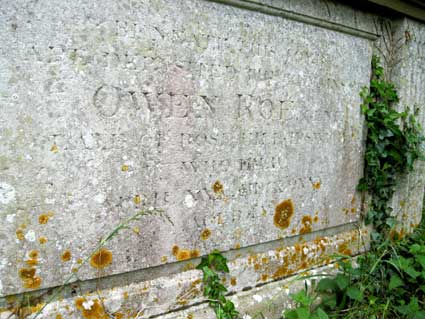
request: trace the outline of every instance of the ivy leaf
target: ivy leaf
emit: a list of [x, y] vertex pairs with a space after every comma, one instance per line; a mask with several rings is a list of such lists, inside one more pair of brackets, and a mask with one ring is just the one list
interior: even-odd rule
[[324, 278], [320, 280], [318, 284], [317, 289], [320, 292], [324, 292], [329, 290], [331, 291], [335, 291], [338, 285], [336, 283], [334, 279], [326, 278]]
[[358, 288], [354, 286], [352, 286], [347, 289], [347, 295], [352, 299], [357, 301], [361, 301], [363, 299], [363, 295], [362, 291]]
[[308, 308], [306, 307], [300, 307], [296, 309], [296, 312], [299, 319], [310, 319], [310, 312]]
[[338, 286], [341, 290], [343, 290], [348, 287], [348, 286], [350, 283], [350, 281], [348, 277], [344, 275], [340, 274], [339, 274], [335, 277], [335, 281]]

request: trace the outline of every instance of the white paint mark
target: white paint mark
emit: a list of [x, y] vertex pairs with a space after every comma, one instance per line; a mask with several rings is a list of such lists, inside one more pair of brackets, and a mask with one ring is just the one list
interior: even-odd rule
[[187, 206], [185, 207], [192, 208], [194, 205], [195, 207], [195, 202], [193, 196], [190, 194], [188, 194], [185, 196], [184, 203]]
[[30, 230], [26, 233], [25, 238], [26, 240], [30, 242], [34, 242], [36, 238], [35, 233], [33, 230]]
[[15, 201], [15, 189], [10, 185], [6, 183], [0, 183], [0, 204], [4, 204], [6, 205], [12, 202], [13, 201]]

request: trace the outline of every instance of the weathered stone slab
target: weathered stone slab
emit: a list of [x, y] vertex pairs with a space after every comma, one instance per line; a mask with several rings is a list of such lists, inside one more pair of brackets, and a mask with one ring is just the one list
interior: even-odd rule
[[0, 138], [0, 241], [0, 294], [7, 295], [25, 291], [18, 269], [27, 268], [33, 249], [37, 254], [36, 275], [42, 280], [34, 288], [58, 285], [82, 259], [89, 255], [101, 237], [115, 228], [117, 223], [143, 208], [152, 207], [163, 209], [173, 223], [154, 217], [147, 217], [109, 242], [107, 246], [113, 255], [112, 264], [102, 272], [87, 266], [78, 273], [84, 279], [136, 270], [206, 253], [215, 248], [223, 251], [333, 227], [359, 220], [359, 200], [355, 200], [355, 187], [362, 173], [363, 123], [359, 108], [359, 90], [369, 82], [371, 48], [368, 40], [314, 26], [204, 1], [140, 1], [136, 2], [94, 1], [50, 1], [2, 2], [0, 45]]

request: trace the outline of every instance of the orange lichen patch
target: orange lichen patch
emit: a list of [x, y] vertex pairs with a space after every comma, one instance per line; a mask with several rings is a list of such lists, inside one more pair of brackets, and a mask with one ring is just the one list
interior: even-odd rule
[[161, 258], [161, 262], [167, 262], [168, 258], [167, 256], [162, 256]]
[[33, 258], [26, 260], [25, 263], [30, 266], [33, 266], [38, 265], [38, 259], [36, 258]]
[[288, 275], [289, 273], [289, 271], [286, 265], [282, 265], [276, 270], [272, 276], [274, 280], [275, 279], [280, 278]]
[[395, 241], [400, 240], [405, 236], [405, 229], [403, 228], [402, 227], [399, 231], [394, 229], [391, 230], [389, 234], [391, 240]]
[[194, 319], [194, 317], [192, 313], [190, 313], [187, 315], [187, 319]]
[[262, 274], [261, 279], [261, 281], [266, 281], [268, 278], [268, 274]]
[[112, 262], [112, 252], [104, 248], [102, 248], [93, 255], [90, 259], [90, 265], [95, 268], [100, 269], [104, 268], [111, 264]]
[[116, 312], [112, 315], [114, 315], [114, 319], [122, 319], [124, 318], [124, 314], [120, 312]]
[[295, 228], [291, 230], [291, 234], [296, 234], [297, 230], [296, 228]]
[[41, 214], [38, 219], [40, 224], [47, 224], [48, 221], [50, 217], [51, 217], [55, 214], [54, 213], [49, 211], [49, 212]]
[[349, 256], [353, 254], [352, 253], [351, 249], [348, 248], [348, 243], [346, 242], [344, 242], [338, 246], [338, 252], [341, 254]]
[[224, 190], [224, 188], [223, 184], [219, 181], [217, 180], [212, 186], [212, 188], [214, 192], [214, 193], [218, 194], [222, 194]]
[[54, 143], [51, 148], [50, 151], [53, 153], [57, 153], [59, 150], [56, 144], [57, 143]]
[[61, 314], [57, 314], [56, 317], [56, 319], [62, 319], [62, 315]]
[[234, 286], [237, 284], [237, 280], [236, 277], [231, 277], [230, 279], [230, 283], [233, 287]]
[[83, 298], [77, 298], [75, 302], [77, 308], [85, 319], [109, 319], [108, 315], [105, 311], [99, 300], [87, 300]]
[[304, 215], [301, 222], [302, 224], [302, 226], [300, 230], [299, 234], [303, 234], [310, 233], [312, 230], [312, 220], [311, 216], [307, 215]]
[[122, 164], [121, 171], [126, 172], [129, 170], [129, 166], [124, 164], [123, 166]]
[[141, 196], [139, 195], [135, 195], [133, 199], [133, 202], [137, 205], [139, 205], [141, 202]]
[[177, 256], [180, 249], [177, 245], [174, 245], [172, 248], [172, 254], [175, 256]]
[[313, 218], [313, 222], [316, 223], [319, 221], [319, 218], [316, 214]]
[[127, 291], [126, 290], [123, 294], [123, 298], [126, 299], [130, 298], [129, 297], [129, 295]]
[[275, 209], [274, 220], [274, 225], [282, 229], [287, 229], [285, 228], [289, 227], [290, 221], [291, 218], [294, 213], [294, 207], [293, 203], [291, 199], [287, 199], [278, 204]]
[[40, 244], [44, 244], [48, 242], [46, 241], [48, 241], [46, 237], [42, 236], [41, 238], [40, 236], [38, 240]]
[[201, 239], [203, 240], [207, 240], [211, 235], [211, 230], [207, 228], [206, 228], [202, 230], [200, 236]]
[[21, 268], [19, 271], [19, 275], [20, 277], [23, 281], [23, 286], [26, 288], [31, 289], [35, 289], [39, 287], [40, 287], [42, 281], [41, 278], [35, 275], [37, 269], [33, 268]]
[[321, 182], [319, 181], [316, 182], [312, 184], [313, 189], [317, 190], [320, 189], [321, 185]]
[[193, 249], [192, 251], [191, 249], [190, 256], [191, 258], [195, 258], [200, 256], [200, 251], [197, 249]]
[[24, 233], [22, 229], [17, 229], [15, 233], [16, 233], [16, 236], [18, 240], [24, 240], [25, 236], [24, 237]]
[[63, 262], [67, 262], [67, 261], [71, 260], [71, 251], [69, 250], [65, 250], [62, 255], [61, 258], [61, 259]]
[[182, 260], [186, 260], [191, 258], [191, 251], [186, 249], [179, 249], [177, 255], [176, 254], [176, 259], [180, 261]]

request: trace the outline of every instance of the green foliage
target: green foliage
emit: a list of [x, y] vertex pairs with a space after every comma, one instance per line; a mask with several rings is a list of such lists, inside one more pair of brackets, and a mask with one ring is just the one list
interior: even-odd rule
[[[305, 291], [293, 296], [297, 309], [285, 311], [283, 315], [285, 319], [304, 318], [342, 318], [371, 319], [386, 318], [425, 319], [425, 222], [423, 217], [421, 224], [409, 237], [395, 236], [396, 218], [392, 216], [392, 210], [388, 203], [394, 194], [398, 180], [404, 174], [413, 170], [415, 161], [424, 158], [422, 129], [415, 119], [416, 114], [409, 114], [409, 109], [403, 112], [397, 112], [392, 106], [399, 101], [394, 85], [384, 80], [384, 73], [377, 57], [373, 57], [370, 89], [363, 88], [361, 95], [363, 102], [361, 109], [365, 116], [368, 131], [365, 156], [365, 173], [358, 186], [358, 190], [367, 191], [370, 196], [370, 203], [365, 221], [375, 226], [371, 238], [372, 247], [369, 252], [357, 258], [353, 268], [353, 260], [344, 256], [337, 260], [340, 272], [335, 278], [322, 278], [308, 296]], [[319, 311], [325, 313], [327, 317], [319, 317]]]
[[385, 81], [383, 69], [380, 65], [378, 57], [374, 56], [372, 60], [372, 77], [369, 89], [363, 88], [360, 94], [363, 100], [361, 110], [365, 117], [368, 131], [366, 144], [365, 161], [365, 173], [358, 186], [358, 190], [368, 192], [371, 197], [370, 208], [365, 219], [367, 224], [372, 223], [375, 229], [374, 238], [381, 241], [387, 234], [389, 230], [395, 225], [395, 219], [391, 215], [391, 208], [387, 205], [394, 193], [396, 184], [400, 175], [413, 170], [413, 165], [416, 159], [424, 159], [422, 143], [425, 140], [420, 126], [415, 117], [416, 113], [410, 115], [408, 107], [405, 112], [398, 112], [393, 108], [394, 104], [400, 102], [393, 84]]
[[225, 295], [227, 291], [226, 287], [222, 284], [219, 276], [216, 271], [221, 272], [228, 273], [229, 271], [226, 258], [217, 250], [215, 250], [207, 256], [202, 257], [200, 264], [195, 268], [202, 270], [203, 276], [204, 296], [208, 298], [210, 306], [214, 309], [217, 319], [235, 319], [239, 317], [239, 313], [235, 308], [234, 304], [229, 300], [226, 299]]

